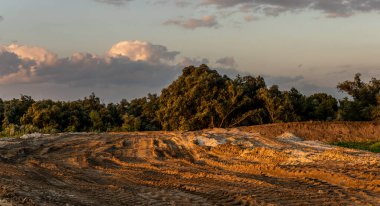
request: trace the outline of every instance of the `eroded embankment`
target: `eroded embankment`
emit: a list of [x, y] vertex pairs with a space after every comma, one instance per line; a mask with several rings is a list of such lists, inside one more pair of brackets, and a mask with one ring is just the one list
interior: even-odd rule
[[286, 132], [289, 132], [308, 140], [316, 140], [328, 143], [331, 142], [352, 142], [375, 141], [380, 141], [380, 122], [296, 122], [294, 123], [285, 123], [262, 125], [253, 126], [245, 127], [240, 128], [241, 130], [249, 132], [255, 132], [259, 133], [263, 136], [268, 137], [275, 137]]
[[372, 153], [329, 146], [321, 142], [305, 140], [290, 133], [284, 133], [275, 137], [265, 136], [251, 128], [250, 132], [246, 132], [247, 128], [226, 130], [222, 129], [207, 130], [195, 132], [160, 132], [113, 134], [66, 134], [51, 136], [34, 137], [25, 139], [0, 140], [0, 198], [14, 204], [35, 205], [380, 205], [380, 155]]

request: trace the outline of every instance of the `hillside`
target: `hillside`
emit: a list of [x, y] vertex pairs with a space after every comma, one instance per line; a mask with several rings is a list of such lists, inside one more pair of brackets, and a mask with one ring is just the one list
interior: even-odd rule
[[151, 132], [99, 134], [72, 133], [53, 135], [38, 135], [17, 139], [0, 139], [0, 205], [167, 205], [380, 205], [380, 154], [331, 146], [322, 142], [361, 140], [380, 140], [380, 123], [327, 123], [312, 122], [268, 125], [228, 129], [216, 129], [191, 132]]

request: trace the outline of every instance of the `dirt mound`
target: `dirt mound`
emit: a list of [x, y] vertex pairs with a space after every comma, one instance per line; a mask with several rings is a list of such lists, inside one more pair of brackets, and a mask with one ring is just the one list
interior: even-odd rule
[[[345, 149], [327, 145], [319, 141], [313, 141], [314, 135], [304, 137], [299, 131], [302, 125], [291, 126], [283, 125], [276, 129], [272, 124], [263, 136], [264, 127], [253, 127], [238, 129], [218, 129], [193, 132], [155, 132], [108, 134], [81, 134], [37, 135], [22, 139], [12, 139], [0, 140], [0, 205], [158, 205], [380, 205], [380, 155], [362, 151]], [[312, 131], [319, 131], [320, 124]]]

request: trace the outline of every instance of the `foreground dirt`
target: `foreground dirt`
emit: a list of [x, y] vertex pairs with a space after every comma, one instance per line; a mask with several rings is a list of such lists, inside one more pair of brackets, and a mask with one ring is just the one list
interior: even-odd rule
[[318, 141], [305, 140], [289, 133], [274, 136], [268, 131], [250, 128], [228, 130], [218, 129], [195, 132], [166, 132], [107, 134], [63, 134], [59, 135], [0, 140], [0, 205], [380, 205], [380, 155], [367, 152], [333, 147]]

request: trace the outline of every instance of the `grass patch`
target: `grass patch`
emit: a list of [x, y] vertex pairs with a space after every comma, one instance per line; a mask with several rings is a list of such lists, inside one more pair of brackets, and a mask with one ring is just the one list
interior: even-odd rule
[[380, 153], [380, 142], [335, 142], [337, 143], [332, 143], [332, 145], [348, 148], [363, 150], [365, 150], [376, 153]]

